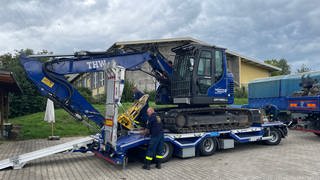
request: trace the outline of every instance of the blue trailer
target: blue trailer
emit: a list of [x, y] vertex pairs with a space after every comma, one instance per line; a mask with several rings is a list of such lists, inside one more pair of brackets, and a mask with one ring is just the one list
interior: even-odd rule
[[[248, 87], [249, 97], [248, 105], [243, 107], [264, 109], [269, 117], [274, 120], [280, 120], [285, 123], [288, 124], [295, 129], [300, 130], [313, 132], [318, 135], [320, 135], [320, 97], [319, 92], [313, 93], [309, 93], [310, 89], [315, 88], [318, 92], [319, 90], [320, 71], [312, 72], [290, 75], [280, 76], [255, 80], [249, 83]], [[310, 87], [307, 88], [303, 86], [305, 80], [311, 80]]]
[[[281, 141], [281, 139], [286, 137], [288, 132], [287, 130], [287, 126], [281, 122], [266, 122], [259, 124], [255, 124], [248, 128], [219, 131], [176, 134], [178, 133], [165, 133], [165, 139], [163, 157], [163, 162], [169, 161], [173, 156], [181, 158], [188, 158], [198, 156], [208, 156], [214, 154], [217, 150], [234, 148], [236, 143], [262, 142], [268, 145], [278, 145]], [[98, 143], [101, 137], [97, 136], [93, 144], [96, 143], [96, 145], [88, 146], [89, 147], [96, 147], [93, 149], [87, 149], [85, 150], [94, 152], [97, 156], [102, 158], [113, 164], [118, 165], [126, 166], [130, 158], [137, 159], [137, 155], [143, 159], [145, 151], [144, 151], [150, 139], [150, 138], [139, 134], [139, 132], [130, 132], [129, 134], [119, 138], [114, 152], [107, 154], [102, 154], [99, 150], [99, 145]], [[134, 157], [130, 156], [132, 153]]]
[[[173, 156], [181, 158], [188, 158], [198, 156], [208, 156], [213, 154], [220, 149], [229, 149], [234, 148], [236, 143], [262, 142], [268, 145], [277, 145], [288, 135], [287, 126], [281, 122], [264, 122], [255, 124], [248, 128], [219, 131], [177, 134], [175, 133], [165, 133], [165, 139], [163, 157], [164, 162], [169, 161]], [[111, 151], [111, 146], [107, 147], [109, 151], [106, 150], [102, 151], [105, 146], [101, 146], [103, 138], [101, 134], [96, 134], [96, 135], [79, 139], [69, 142], [27, 153], [16, 156], [0, 161], [0, 169], [11, 167], [15, 169], [20, 169], [27, 163], [33, 160], [51, 155], [68, 151], [85, 153], [90, 152], [94, 153], [97, 157], [101, 158], [112, 164], [119, 166], [126, 167], [130, 159], [143, 159], [145, 155], [145, 150], [150, 138], [142, 135], [137, 131], [131, 131], [126, 135], [120, 136], [117, 141], [115, 147]]]

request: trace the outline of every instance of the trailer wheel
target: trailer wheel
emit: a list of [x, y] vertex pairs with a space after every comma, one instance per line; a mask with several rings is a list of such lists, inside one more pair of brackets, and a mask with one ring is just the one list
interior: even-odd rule
[[281, 134], [278, 130], [274, 129], [271, 129], [270, 134], [272, 137], [272, 139], [264, 141], [265, 144], [270, 145], [278, 145], [281, 141]]
[[168, 142], [164, 142], [163, 152], [162, 156], [163, 156], [162, 162], [166, 162], [170, 160], [173, 154], [173, 148], [172, 144]]
[[214, 154], [214, 153], [217, 149], [217, 142], [216, 138], [214, 138], [208, 137], [201, 141], [201, 142], [199, 146], [200, 155], [204, 156], [208, 156]]

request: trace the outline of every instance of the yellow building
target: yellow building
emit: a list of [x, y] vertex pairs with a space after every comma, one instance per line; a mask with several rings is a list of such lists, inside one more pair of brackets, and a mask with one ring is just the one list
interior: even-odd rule
[[[226, 52], [227, 58], [228, 70], [233, 73], [234, 77], [235, 85], [239, 87], [246, 87], [249, 81], [259, 78], [269, 77], [273, 71], [278, 71], [282, 69], [275, 67], [271, 65], [266, 64], [255, 59], [249, 58], [232, 51], [228, 50]], [[119, 47], [131, 49], [142, 50], [146, 47], [151, 46], [156, 46], [163, 55], [169, 60], [174, 62], [174, 58], [175, 54], [171, 50], [172, 48], [189, 43], [195, 43], [208, 44], [204, 42], [193, 38], [188, 37], [186, 38], [180, 38], [160, 39], [152, 40], [132, 41], [116, 42], [107, 50], [111, 51]], [[71, 78], [73, 83], [78, 87], [87, 87], [91, 89], [94, 97], [100, 94], [104, 94], [104, 77], [103, 73], [98, 72], [89, 74], [87, 73], [80, 75], [75, 76]], [[140, 71], [136, 71], [132, 72], [126, 72], [126, 79], [133, 82], [140, 90], [154, 90], [156, 86], [156, 82], [154, 78]], [[146, 71], [151, 71], [151, 67], [146, 63], [141, 68]]]
[[234, 80], [237, 86], [241, 87], [243, 86], [247, 87], [248, 83], [253, 80], [259, 78], [271, 77], [271, 72], [278, 71], [282, 70], [281, 69], [277, 67], [264, 63], [252, 58], [247, 57], [238, 53], [228, 50], [226, 50], [227, 61], [228, 65], [228, 70], [233, 73], [234, 77]]

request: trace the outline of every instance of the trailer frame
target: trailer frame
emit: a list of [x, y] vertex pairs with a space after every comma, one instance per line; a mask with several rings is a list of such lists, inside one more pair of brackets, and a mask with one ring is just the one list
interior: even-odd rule
[[[280, 143], [281, 139], [286, 137], [288, 132], [287, 130], [287, 126], [281, 122], [267, 122], [260, 124], [255, 124], [249, 128], [228, 130], [207, 132], [191, 133], [185, 133], [181, 134], [175, 133], [164, 133], [165, 146], [164, 151], [164, 161], [168, 161], [173, 156], [184, 158], [188, 158], [203, 155], [212, 155], [217, 149], [228, 149], [235, 148], [234, 143], [243, 143], [263, 141], [271, 141], [273, 137], [270, 133], [273, 130], [279, 132], [279, 142], [270, 145], [276, 145]], [[30, 161], [63, 152], [81, 152], [83, 153], [90, 152], [94, 153], [97, 157], [101, 158], [114, 165], [121, 165], [124, 169], [128, 165], [128, 161], [130, 157], [128, 152], [136, 148], [143, 149], [148, 143], [151, 137], [144, 136], [139, 133], [139, 131], [130, 131], [127, 135], [119, 137], [116, 144], [116, 150], [112, 151], [102, 151], [99, 145], [103, 139], [101, 138], [101, 134], [98, 134], [57, 145], [45, 148], [35, 151], [19, 155], [0, 161], [0, 169], [11, 167], [14, 169], [20, 169]], [[200, 153], [200, 144], [207, 139], [212, 139], [215, 146], [212, 152], [207, 152], [207, 154]], [[145, 151], [142, 150], [141, 153], [135, 155], [144, 156]]]
[[[208, 155], [212, 155], [216, 150], [221, 149], [230, 149], [235, 147], [234, 144], [236, 143], [263, 142], [270, 142], [265, 144], [273, 145], [277, 145], [280, 143], [281, 139], [286, 137], [288, 133], [287, 127], [288, 126], [279, 121], [276, 122], [267, 122], [259, 124], [253, 124], [250, 128], [227, 130], [207, 132], [187, 133], [164, 133], [165, 148], [164, 153], [164, 162], [168, 161], [172, 155], [181, 158], [188, 158], [197, 156], [201, 155], [205, 156]], [[113, 164], [118, 165], [122, 165], [123, 169], [127, 166], [129, 157], [127, 152], [135, 148], [145, 149], [150, 139], [151, 138], [139, 134], [139, 131], [131, 131], [128, 135], [124, 136], [118, 138], [117, 145], [117, 150], [110, 154], [104, 154], [96, 150], [92, 150], [97, 156], [102, 158]], [[199, 147], [201, 143], [208, 138], [213, 138], [216, 146], [212, 153], [205, 154], [201, 154]], [[274, 138], [271, 132], [276, 131], [278, 134], [280, 139], [275, 143], [272, 142], [273, 138]], [[138, 154], [134, 154], [139, 156], [144, 157], [145, 150]], [[167, 152], [168, 146], [172, 148], [171, 152]]]

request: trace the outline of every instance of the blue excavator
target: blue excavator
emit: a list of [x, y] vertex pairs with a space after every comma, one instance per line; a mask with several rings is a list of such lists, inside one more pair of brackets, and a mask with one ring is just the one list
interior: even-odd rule
[[137, 52], [132, 50], [118, 49], [111, 52], [93, 52], [83, 51], [70, 55], [46, 55], [52, 59], [44, 63], [38, 60], [37, 55], [29, 57], [20, 57], [21, 63], [28, 77], [33, 83], [43, 96], [45, 96], [57, 103], [78, 120], [82, 120], [87, 118], [93, 121], [100, 127], [104, 125], [105, 117], [102, 115], [89, 103], [79, 93], [64, 76], [70, 74], [95, 72], [104, 70], [106, 63], [113, 61], [118, 65], [123, 67], [128, 71], [139, 70], [142, 64], [146, 62], [152, 67], [152, 71], [146, 73], [156, 78], [160, 85], [156, 92], [156, 104], [172, 104], [176, 105], [175, 107], [156, 109], [163, 122], [165, 128], [171, 132], [182, 133], [218, 130], [223, 130], [248, 127], [255, 121], [260, 121], [261, 117], [260, 112], [256, 110], [233, 108], [225, 106], [233, 103], [234, 99], [233, 86], [234, 88], [233, 75], [227, 71], [227, 67], [225, 49], [219, 47], [197, 44], [187, 44], [171, 49], [176, 54], [173, 67], [170, 66], [164, 57], [157, 49], [153, 48], [144, 52]]

